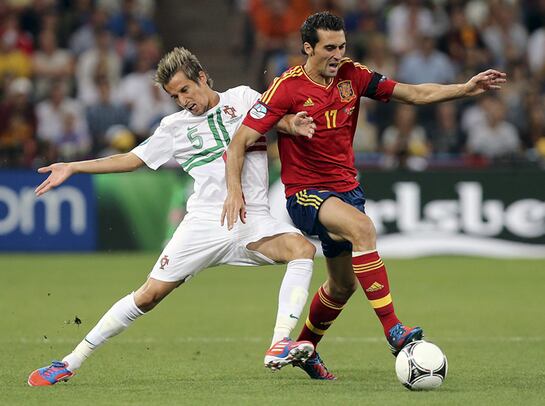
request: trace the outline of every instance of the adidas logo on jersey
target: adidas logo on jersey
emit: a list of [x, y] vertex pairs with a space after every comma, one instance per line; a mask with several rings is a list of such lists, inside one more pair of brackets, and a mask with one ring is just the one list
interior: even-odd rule
[[365, 289], [366, 292], [375, 292], [385, 287], [381, 284], [375, 281], [369, 288]]
[[309, 97], [305, 102], [303, 106], [305, 107], [309, 107], [314, 106], [314, 104], [311, 98]]

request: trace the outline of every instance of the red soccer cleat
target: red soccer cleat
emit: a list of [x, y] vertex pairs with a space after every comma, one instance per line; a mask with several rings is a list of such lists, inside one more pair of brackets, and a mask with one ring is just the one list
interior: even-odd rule
[[400, 323], [398, 323], [390, 329], [388, 334], [387, 339], [391, 352], [395, 356], [408, 344], [414, 341], [421, 340], [423, 336], [423, 332], [422, 328], [418, 327], [407, 327]]
[[308, 341], [293, 341], [289, 338], [285, 338], [272, 345], [270, 349], [266, 352], [264, 362], [265, 366], [273, 371], [276, 371], [289, 364], [293, 364], [295, 362], [306, 362], [309, 357], [311, 356], [314, 351], [314, 345]]
[[337, 380], [336, 376], [329, 372], [327, 368], [317, 352], [310, 358], [305, 362], [298, 362], [293, 364], [293, 365], [302, 369], [308, 374], [311, 379], [322, 380]]
[[67, 369], [68, 364], [60, 361], [53, 361], [51, 365], [38, 369], [34, 371], [29, 375], [28, 382], [29, 386], [48, 386], [53, 385], [60, 381], [66, 381], [75, 374]]

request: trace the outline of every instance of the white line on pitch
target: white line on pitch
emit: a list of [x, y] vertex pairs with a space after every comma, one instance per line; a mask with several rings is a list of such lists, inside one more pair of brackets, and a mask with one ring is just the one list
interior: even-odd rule
[[[264, 337], [193, 337], [189, 336], [185, 337], [157, 339], [151, 337], [137, 338], [113, 338], [111, 342], [125, 344], [142, 344], [170, 342], [175, 343], [227, 343], [236, 342], [259, 343], [268, 342], [270, 338]], [[435, 342], [472, 343], [488, 342], [493, 343], [540, 342], [545, 341], [545, 337], [537, 336], [504, 336], [502, 337], [439, 337], [425, 338]], [[60, 337], [11, 337], [0, 338], [0, 343], [5, 344], [13, 343], [26, 344], [63, 344], [68, 343], [77, 344], [77, 340]], [[324, 342], [347, 343], [384, 343], [384, 337], [345, 337], [333, 336], [324, 338]]]

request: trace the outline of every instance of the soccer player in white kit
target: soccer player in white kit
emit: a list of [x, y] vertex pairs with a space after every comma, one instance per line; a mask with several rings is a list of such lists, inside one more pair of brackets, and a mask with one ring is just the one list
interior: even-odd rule
[[[70, 354], [48, 366], [33, 371], [27, 380], [30, 386], [45, 386], [68, 380], [94, 351], [109, 339], [125, 330], [139, 317], [152, 309], [174, 289], [206, 268], [222, 264], [245, 265], [262, 265], [287, 262], [287, 269], [280, 289], [278, 310], [271, 346], [265, 356], [265, 365], [274, 370], [296, 361], [305, 361], [314, 351], [313, 345], [307, 341], [295, 342], [288, 338], [300, 315], [307, 299], [315, 249], [296, 228], [271, 217], [268, 202], [268, 175], [265, 137], [261, 138], [249, 148], [242, 177], [246, 208], [245, 220], [229, 230], [220, 223], [222, 209], [226, 194], [224, 155], [232, 136], [240, 126], [244, 117], [261, 95], [247, 86], [240, 86], [219, 94], [211, 89], [211, 81], [196, 57], [184, 48], [176, 48], [163, 57], [158, 66], [155, 80], [183, 109], [164, 118], [153, 135], [130, 152], [95, 160], [53, 164], [39, 169], [40, 174], [50, 172], [49, 177], [35, 190], [38, 196], [59, 185], [75, 173], [107, 173], [132, 171], [145, 165], [155, 170], [173, 157], [194, 180], [194, 192], [187, 204], [188, 213], [159, 257], [145, 283], [137, 290], [115, 303]], [[314, 130], [313, 120], [302, 114], [285, 116], [278, 127], [288, 133], [310, 136]]]

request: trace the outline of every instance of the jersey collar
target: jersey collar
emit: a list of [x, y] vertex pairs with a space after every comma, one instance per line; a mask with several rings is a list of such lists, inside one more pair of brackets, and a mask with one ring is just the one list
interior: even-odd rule
[[302, 70], [304, 75], [311, 83], [324, 89], [327, 89], [333, 85], [337, 76], [334, 77], [328, 85], [324, 85], [319, 83], [315, 81], [309, 76], [305, 70], [304, 65], [301, 65]]

